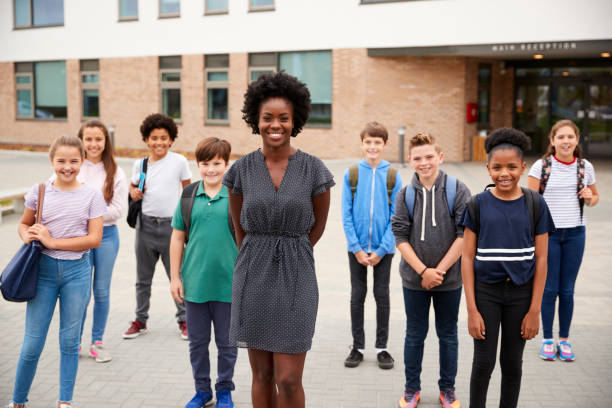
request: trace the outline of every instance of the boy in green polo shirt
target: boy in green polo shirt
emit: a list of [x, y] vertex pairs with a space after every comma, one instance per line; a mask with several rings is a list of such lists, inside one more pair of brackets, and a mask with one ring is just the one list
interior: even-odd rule
[[[203, 140], [198, 144], [195, 154], [202, 181], [186, 187], [186, 191], [195, 191], [195, 196], [183, 194], [172, 219], [173, 230], [170, 245], [171, 281], [170, 288], [173, 299], [185, 304], [187, 327], [190, 345], [190, 359], [195, 382], [196, 394], [184, 408], [201, 408], [212, 400], [209, 354], [208, 349], [213, 322], [218, 353], [218, 376], [216, 384], [216, 407], [229, 408], [234, 406], [230, 395], [235, 386], [232, 379], [238, 350], [229, 343], [230, 312], [231, 308], [233, 269], [238, 251], [229, 225], [228, 214], [228, 190], [221, 182], [228, 166], [231, 148], [227, 141], [212, 137]], [[184, 219], [185, 201], [193, 197], [190, 220], [186, 223]]]

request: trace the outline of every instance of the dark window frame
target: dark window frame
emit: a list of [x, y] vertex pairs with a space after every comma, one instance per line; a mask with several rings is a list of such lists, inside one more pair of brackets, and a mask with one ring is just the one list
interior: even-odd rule
[[[172, 56], [161, 56], [158, 58], [159, 78], [160, 95], [159, 110], [162, 114], [172, 117], [177, 123], [182, 123], [182, 110], [183, 106], [182, 101], [182, 93], [181, 89], [182, 79], [182, 56], [178, 55]], [[163, 91], [166, 89], [179, 89], [179, 116], [175, 118], [163, 111]], [[177, 58], [180, 62], [179, 67], [162, 67], [164, 57], [165, 58]], [[171, 74], [174, 73], [179, 73], [179, 81], [164, 81], [163, 78], [164, 74]]]
[[[100, 88], [99, 90], [100, 77], [99, 60], [95, 59], [96, 60], [80, 60], [80, 73], [81, 95], [81, 116], [83, 120], [99, 119], [101, 114], [100, 113], [101, 109], [100, 102]], [[85, 104], [85, 90], [98, 90], [98, 116], [89, 116], [85, 115], [84, 102]], [[98, 81], [94, 83], [92, 82], [83, 82], [83, 75], [98, 75]], [[93, 69], [84, 67], [84, 65], [94, 65], [86, 63], [95, 61], [98, 64], [97, 69]]]
[[[477, 126], [478, 130], [485, 129], [490, 129], [491, 116], [491, 100], [492, 78], [493, 71], [492, 64], [488, 63], [478, 63], [478, 75], [477, 98]], [[481, 101], [480, 95], [482, 90], [487, 92], [487, 100], [486, 115], [487, 121], [480, 121]], [[488, 82], [484, 83], [480, 81], [480, 69], [488, 69], [489, 73], [488, 78]]]
[[[229, 54], [209, 54], [204, 56], [204, 67], [205, 97], [204, 120], [204, 125], [223, 126], [230, 126], [230, 67]], [[208, 117], [208, 93], [209, 89], [227, 89], [227, 111], [228, 119], [216, 119]], [[208, 81], [208, 73], [215, 73], [218, 72], [227, 73], [227, 81]], [[217, 59], [219, 62], [223, 57], [227, 57], [227, 64], [222, 63], [212, 64], [208, 64], [208, 58], [222, 57]]]

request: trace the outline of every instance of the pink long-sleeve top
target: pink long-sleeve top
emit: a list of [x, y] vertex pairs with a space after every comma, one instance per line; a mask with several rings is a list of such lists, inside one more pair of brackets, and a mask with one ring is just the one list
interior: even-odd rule
[[[103, 217], [103, 226], [116, 225], [118, 220], [124, 216], [127, 205], [128, 187], [126, 175], [118, 165], [114, 179], [114, 194], [110, 202], [105, 203], [107, 204], [106, 212]], [[106, 171], [102, 162], [94, 163], [86, 159], [83, 164], [77, 177], [78, 181], [103, 192], [104, 185], [106, 177]]]

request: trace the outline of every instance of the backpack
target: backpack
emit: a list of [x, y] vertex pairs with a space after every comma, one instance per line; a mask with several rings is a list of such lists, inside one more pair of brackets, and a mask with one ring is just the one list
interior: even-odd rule
[[[541, 203], [540, 194], [533, 190], [521, 187], [521, 189], [525, 197], [528, 211], [531, 221], [531, 235], [535, 243], [535, 229], [540, 216], [541, 208]], [[480, 218], [479, 205], [477, 195], [473, 195], [468, 202], [467, 207], [470, 217], [473, 220], [475, 229], [474, 233], [478, 236], [480, 225]], [[485, 189], [485, 191], [489, 187], [494, 185], [490, 184]]]
[[[552, 160], [551, 156], [547, 156], [546, 158], [542, 159], [542, 164], [539, 193], [543, 194], [550, 176], [552, 165]], [[581, 191], [585, 186], [585, 164], [584, 160], [580, 158], [576, 158], [577, 162], [577, 193]], [[583, 217], [584, 203], [584, 199], [579, 198], [580, 216]]]
[[[180, 200], [181, 212], [182, 217], [185, 228], [185, 243], [186, 245], [189, 239], [189, 235], [191, 220], [191, 216], [193, 205], [197, 190], [200, 181], [197, 181], [190, 184], [185, 187], [182, 192]], [[229, 208], [228, 204], [228, 218], [229, 228], [233, 238], [236, 243], [235, 232], [233, 222]]]
[[[396, 184], [397, 168], [389, 167], [387, 175], [386, 184], [387, 186], [388, 202], [390, 206], [392, 203], [391, 199], [393, 190]], [[351, 189], [351, 196], [353, 201], [355, 195], [358, 182], [359, 173], [358, 164], [349, 167], [349, 182]]]
[[[451, 218], [455, 217], [454, 216], [454, 203], [456, 195], [457, 190], [458, 180], [455, 178], [447, 174], [446, 177], [445, 187], [447, 202], [448, 207]], [[413, 219], [413, 215], [415, 203], [415, 199], [416, 191], [415, 187], [410, 183], [405, 190], [405, 201], [411, 220]]]

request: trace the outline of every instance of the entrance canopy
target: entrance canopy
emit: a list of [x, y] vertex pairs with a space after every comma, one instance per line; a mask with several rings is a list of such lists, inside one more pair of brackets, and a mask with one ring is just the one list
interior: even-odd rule
[[470, 45], [457, 45], [422, 47], [374, 48], [368, 48], [368, 56], [373, 57], [406, 56], [465, 56], [489, 58], [498, 58], [506, 60], [523, 60], [533, 58], [563, 58], [609, 58], [612, 51], [612, 39], [603, 40], [565, 41], [484, 44]]

